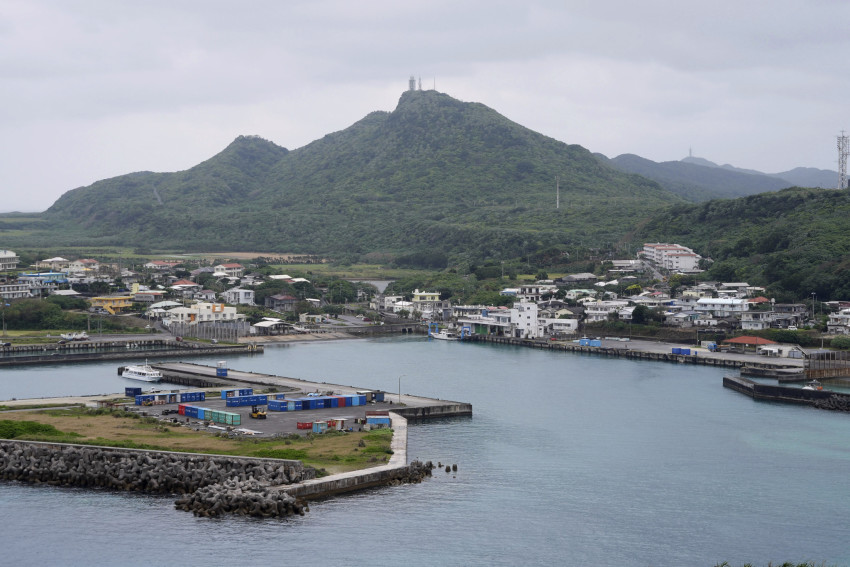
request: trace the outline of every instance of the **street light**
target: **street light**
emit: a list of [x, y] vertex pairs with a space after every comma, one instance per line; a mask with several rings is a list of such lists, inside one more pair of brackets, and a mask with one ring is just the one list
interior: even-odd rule
[[400, 405], [401, 401], [401, 378], [407, 375], [403, 374], [398, 377], [398, 402]]
[[812, 320], [814, 324], [815, 316], [815, 292], [811, 292], [812, 298]]

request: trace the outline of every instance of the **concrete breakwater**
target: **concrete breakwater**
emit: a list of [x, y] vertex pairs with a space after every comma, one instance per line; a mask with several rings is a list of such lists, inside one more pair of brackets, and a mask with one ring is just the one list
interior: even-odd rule
[[0, 366], [43, 364], [51, 364], [108, 360], [151, 359], [203, 354], [223, 355], [228, 354], [250, 354], [263, 352], [263, 346], [254, 344], [234, 345], [210, 345], [185, 341], [157, 339], [146, 339], [130, 341], [99, 341], [70, 343], [62, 345], [26, 345], [5, 347], [0, 355]]
[[54, 485], [101, 488], [182, 495], [175, 503], [175, 508], [206, 517], [235, 514], [266, 518], [305, 513], [304, 501], [379, 486], [420, 482], [432, 474], [433, 463], [416, 461], [407, 464], [407, 420], [392, 411], [390, 415], [394, 432], [391, 444], [392, 456], [387, 465], [316, 478], [314, 469], [305, 466], [299, 461], [140, 450], [8, 440], [0, 442], [0, 479]]
[[843, 411], [850, 411], [850, 394], [839, 393], [828, 390], [812, 390], [799, 388], [758, 383], [746, 378], [741, 377], [725, 376], [723, 380], [723, 386], [758, 400], [792, 403], [811, 405], [820, 409], [827, 409]]
[[315, 477], [315, 470], [304, 467], [300, 461], [250, 458], [101, 447], [6, 440], [0, 442], [0, 479], [53, 485], [104, 488], [117, 490], [186, 495], [175, 503], [178, 508], [206, 516], [231, 513], [261, 516], [303, 513], [303, 507], [293, 496], [268, 488], [305, 481]]

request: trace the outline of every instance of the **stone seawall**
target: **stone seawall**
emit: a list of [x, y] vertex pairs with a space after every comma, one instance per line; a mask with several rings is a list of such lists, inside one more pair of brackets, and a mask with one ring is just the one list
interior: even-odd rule
[[293, 497], [267, 489], [271, 485], [286, 485], [314, 478], [315, 470], [304, 467], [300, 461], [267, 459], [113, 448], [107, 447], [0, 440], [0, 479], [65, 486], [90, 487], [153, 493], [187, 495], [177, 501], [177, 507], [204, 516], [232, 513], [260, 516], [300, 513], [304, 510]]

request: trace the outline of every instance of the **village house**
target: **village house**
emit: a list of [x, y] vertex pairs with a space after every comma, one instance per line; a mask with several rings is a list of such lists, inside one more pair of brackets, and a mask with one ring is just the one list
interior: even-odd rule
[[538, 282], [533, 284], [524, 284], [520, 286], [517, 296], [521, 301], [528, 302], [539, 302], [554, 295], [558, 291], [558, 287], [556, 285], [548, 284], [542, 284]]
[[228, 263], [224, 264], [214, 265], [215, 275], [222, 274], [228, 277], [238, 278], [242, 277], [244, 271], [244, 267], [240, 264], [236, 263]]
[[144, 264], [143, 267], [149, 270], [152, 270], [160, 272], [165, 272], [173, 269], [181, 263], [175, 261], [171, 261], [155, 260]]
[[50, 272], [59, 272], [66, 271], [70, 265], [70, 261], [61, 257], [53, 257], [45, 260], [37, 261], [34, 267], [38, 270], [46, 270]]
[[161, 301], [165, 299], [165, 292], [158, 290], [140, 290], [132, 295], [133, 301], [147, 303], [153, 303]]
[[296, 297], [286, 294], [279, 294], [266, 297], [264, 301], [264, 306], [271, 310], [279, 312], [293, 312], [298, 301]]
[[850, 334], [850, 308], [845, 308], [837, 312], [829, 314], [828, 318], [827, 329], [828, 333], [845, 335]]
[[90, 301], [92, 308], [97, 309], [102, 309], [111, 314], [119, 313], [129, 309], [132, 305], [133, 298], [130, 296], [125, 296], [107, 296], [93, 297]]
[[432, 320], [443, 320], [449, 316], [451, 307], [448, 301], [441, 301], [438, 292], [427, 292], [416, 289], [413, 294], [412, 301], [412, 309], [421, 313], [423, 319]]
[[696, 303], [695, 310], [701, 313], [710, 313], [715, 317], [741, 316], [740, 314], [749, 310], [749, 303], [745, 299], [737, 298], [709, 298], [700, 298]]
[[587, 322], [597, 322], [607, 320], [610, 314], [618, 311], [628, 306], [628, 302], [621, 300], [615, 300], [611, 301], [599, 301], [585, 304], [585, 316]]
[[99, 271], [100, 263], [93, 259], [79, 259], [69, 263], [68, 268], [69, 273], [78, 274], [84, 274]]

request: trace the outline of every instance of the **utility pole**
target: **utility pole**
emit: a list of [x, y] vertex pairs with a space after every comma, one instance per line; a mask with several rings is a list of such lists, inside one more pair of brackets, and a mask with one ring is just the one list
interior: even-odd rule
[[850, 139], [842, 130], [841, 135], [837, 137], [838, 159], [838, 168], [839, 172], [838, 187], [839, 190], [847, 189], [847, 162], [848, 154], [850, 154]]

